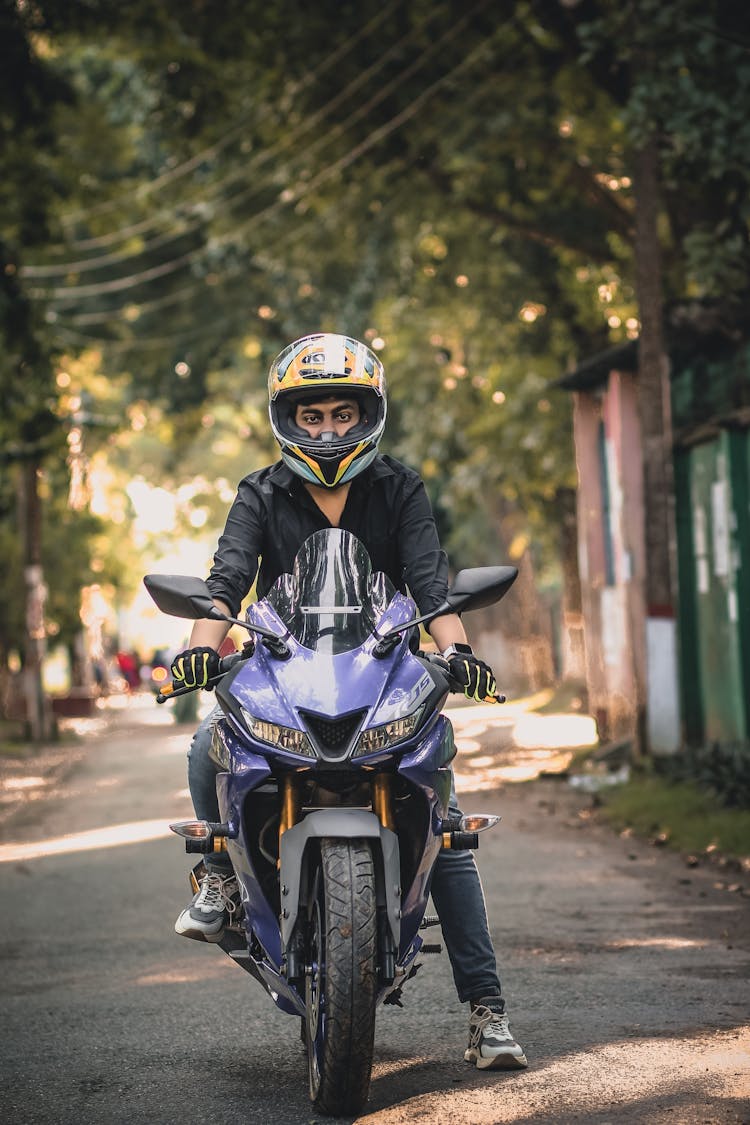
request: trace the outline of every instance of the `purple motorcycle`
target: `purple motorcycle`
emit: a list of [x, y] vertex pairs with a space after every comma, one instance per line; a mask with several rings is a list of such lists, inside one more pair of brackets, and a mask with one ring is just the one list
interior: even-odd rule
[[[453, 684], [444, 659], [417, 653], [418, 625], [442, 614], [482, 608], [500, 600], [518, 575], [514, 567], [485, 567], [459, 572], [442, 607], [420, 618], [412, 600], [398, 592], [384, 573], [374, 573], [364, 545], [348, 532], [332, 528], [312, 535], [297, 553], [292, 574], [282, 575], [263, 600], [249, 606], [246, 622], [224, 616], [214, 605], [205, 582], [193, 577], [148, 575], [144, 583], [161, 611], [178, 617], [232, 620], [251, 634], [242, 651], [225, 658], [214, 684], [223, 716], [215, 725], [211, 755], [220, 770], [216, 782], [222, 822], [190, 821], [170, 826], [185, 839], [187, 852], [228, 851], [237, 877], [242, 902], [218, 945], [264, 987], [280, 1010], [300, 1017], [307, 1048], [310, 1096], [318, 1109], [331, 1115], [356, 1114], [368, 1099], [376, 1005], [399, 1002], [403, 983], [416, 972], [418, 954], [440, 950], [424, 944], [420, 931], [438, 920], [425, 915], [433, 867], [441, 848], [477, 848], [479, 832], [499, 819], [481, 814], [449, 820], [450, 762], [456, 751], [448, 722], [440, 713]], [[193, 875], [195, 889], [202, 872], [200, 862]]]

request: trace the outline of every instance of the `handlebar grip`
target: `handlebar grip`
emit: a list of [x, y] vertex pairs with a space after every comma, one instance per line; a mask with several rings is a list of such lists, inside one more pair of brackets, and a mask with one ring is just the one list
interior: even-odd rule
[[[449, 662], [439, 654], [423, 652], [419, 654], [421, 658], [434, 666], [439, 668], [445, 675], [448, 682], [449, 691], [455, 693], [462, 693], [464, 689], [462, 685], [451, 676]], [[482, 702], [502, 704], [506, 702], [506, 695], [499, 693], [498, 694], [486, 696]]]
[[229, 654], [226, 656], [220, 659], [219, 664], [220, 675], [224, 674], [240, 661], [247, 659], [247, 653], [241, 650]]

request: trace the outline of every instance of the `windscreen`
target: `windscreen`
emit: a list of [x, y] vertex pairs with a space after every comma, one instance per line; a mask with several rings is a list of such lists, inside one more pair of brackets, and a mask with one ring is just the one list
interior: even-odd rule
[[306, 648], [334, 654], [357, 648], [371, 635], [396, 591], [387, 576], [380, 572], [373, 574], [369, 556], [363, 544], [351, 533], [337, 529], [328, 529], [316, 533], [307, 539], [296, 556], [292, 575], [282, 575], [267, 594], [267, 599], [298, 642]]

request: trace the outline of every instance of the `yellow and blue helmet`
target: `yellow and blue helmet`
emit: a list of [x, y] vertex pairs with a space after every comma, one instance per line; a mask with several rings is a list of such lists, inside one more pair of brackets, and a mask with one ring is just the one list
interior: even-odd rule
[[[305, 481], [325, 487], [335, 488], [349, 481], [368, 466], [375, 457], [385, 423], [387, 406], [385, 376], [381, 362], [366, 345], [348, 336], [330, 333], [318, 333], [300, 338], [284, 349], [273, 362], [269, 371], [269, 413], [272, 430], [280, 445], [282, 458], [291, 470]], [[329, 432], [315, 439], [295, 423], [296, 408], [300, 403], [319, 401], [338, 397], [356, 400], [360, 409], [360, 420], [341, 438]]]

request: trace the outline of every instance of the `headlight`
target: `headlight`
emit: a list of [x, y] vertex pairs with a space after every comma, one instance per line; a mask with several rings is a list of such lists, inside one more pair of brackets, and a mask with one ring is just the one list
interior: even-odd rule
[[405, 717], [393, 720], [362, 732], [359, 737], [352, 755], [353, 758], [373, 753], [390, 747], [410, 737], [417, 728], [424, 708], [420, 707], [416, 711]]
[[259, 740], [286, 751], [315, 759], [316, 753], [306, 733], [300, 730], [283, 726], [258, 719], [242, 706], [241, 711], [246, 724], [253, 736]]

